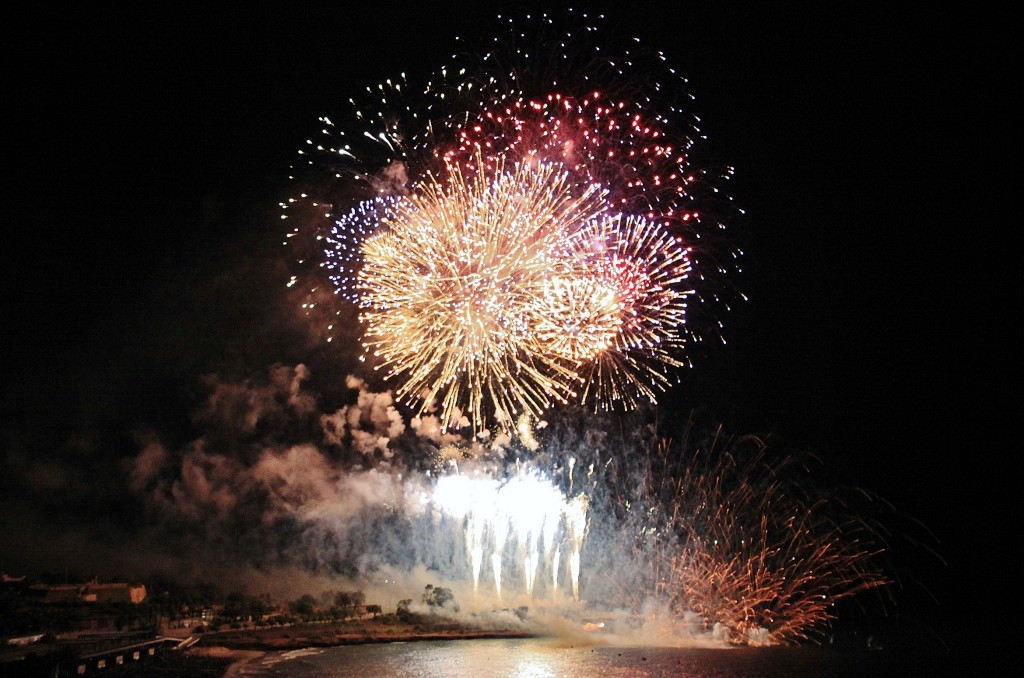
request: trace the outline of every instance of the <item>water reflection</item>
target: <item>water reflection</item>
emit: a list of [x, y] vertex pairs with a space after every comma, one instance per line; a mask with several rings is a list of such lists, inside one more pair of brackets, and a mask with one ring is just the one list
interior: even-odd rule
[[337, 647], [308, 653], [271, 653], [239, 669], [235, 676], [253, 678], [342, 678], [376, 676], [403, 678], [663, 678], [760, 678], [818, 676], [841, 678], [922, 675], [950, 675], [949, 657], [940, 653], [844, 650], [822, 647], [790, 648], [744, 648], [734, 649], [619, 647], [572, 644], [549, 639], [516, 639], [512, 640], [431, 641]]

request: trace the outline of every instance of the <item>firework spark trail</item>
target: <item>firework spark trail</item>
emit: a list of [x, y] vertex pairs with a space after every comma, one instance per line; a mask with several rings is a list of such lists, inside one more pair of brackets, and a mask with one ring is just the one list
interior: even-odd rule
[[538, 583], [545, 582], [538, 574], [550, 575], [550, 587], [545, 593], [549, 599], [557, 596], [559, 580], [569, 578], [574, 590], [578, 592], [578, 574], [561, 571], [559, 554], [564, 550], [578, 551], [578, 522], [586, 520], [585, 510], [579, 515], [579, 498], [569, 499], [548, 479], [532, 470], [527, 470], [502, 482], [492, 478], [451, 475], [440, 477], [434, 486], [431, 500], [464, 531], [466, 558], [471, 569], [474, 595], [480, 590], [481, 564], [486, 555], [492, 563], [491, 577], [495, 595], [500, 597], [502, 581], [520, 583], [524, 594], [534, 597]]

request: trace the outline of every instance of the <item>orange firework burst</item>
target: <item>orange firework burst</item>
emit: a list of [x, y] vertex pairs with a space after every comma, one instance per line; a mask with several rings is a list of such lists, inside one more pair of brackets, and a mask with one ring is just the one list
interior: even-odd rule
[[[636, 606], [651, 597], [665, 604], [675, 618], [698, 620], [702, 628], [722, 634], [730, 643], [744, 645], [787, 645], [811, 639], [838, 616], [837, 603], [892, 582], [884, 569], [882, 533], [851, 505], [842, 489], [830, 488], [829, 493], [815, 493], [793, 458], [769, 459], [763, 441], [750, 435], [721, 447], [716, 437], [707, 450], [680, 450], [662, 439], [638, 469], [607, 468], [618, 507], [636, 519], [633, 569], [644, 573], [624, 595]], [[875, 499], [859, 489], [852, 497]]]
[[477, 428], [492, 414], [502, 422], [521, 412], [541, 413], [553, 399], [564, 401], [571, 393], [572, 369], [561, 357], [537, 348], [534, 331], [537, 301], [562, 266], [565, 234], [599, 214], [603, 206], [596, 189], [574, 198], [565, 185], [565, 175], [554, 166], [531, 167], [521, 164], [509, 173], [501, 169], [492, 178], [481, 172], [469, 180], [453, 165], [443, 183], [432, 176], [419, 191], [396, 207], [395, 214], [382, 222], [383, 231], [366, 242], [360, 284], [366, 335], [364, 344], [391, 378], [399, 378], [398, 396], [430, 406], [440, 403], [445, 423], [457, 423], [459, 413], [466, 413]]

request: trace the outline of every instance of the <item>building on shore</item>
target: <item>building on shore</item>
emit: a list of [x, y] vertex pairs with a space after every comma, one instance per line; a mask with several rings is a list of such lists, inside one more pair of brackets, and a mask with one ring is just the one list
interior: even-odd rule
[[43, 604], [74, 603], [124, 603], [139, 604], [146, 600], [147, 592], [145, 585], [119, 582], [101, 583], [95, 580], [91, 582], [80, 584], [48, 585], [37, 585], [32, 587], [34, 593], [41, 595]]

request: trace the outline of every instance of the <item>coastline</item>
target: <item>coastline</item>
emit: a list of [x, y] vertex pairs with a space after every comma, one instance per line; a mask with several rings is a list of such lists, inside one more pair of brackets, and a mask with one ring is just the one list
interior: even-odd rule
[[445, 621], [428, 621], [402, 622], [391, 617], [378, 620], [368, 620], [325, 623], [267, 629], [249, 629], [210, 633], [203, 635], [194, 646], [184, 651], [186, 657], [204, 661], [212, 659], [228, 662], [222, 677], [234, 678], [245, 665], [257, 661], [269, 652], [282, 652], [306, 649], [368, 644], [441, 640], [464, 640], [537, 637], [536, 632], [519, 629], [488, 629], [469, 627]]

